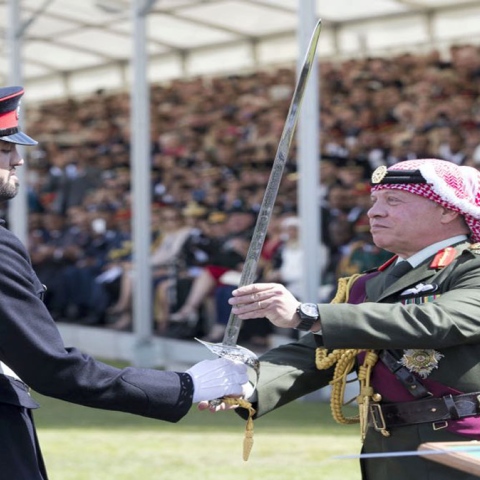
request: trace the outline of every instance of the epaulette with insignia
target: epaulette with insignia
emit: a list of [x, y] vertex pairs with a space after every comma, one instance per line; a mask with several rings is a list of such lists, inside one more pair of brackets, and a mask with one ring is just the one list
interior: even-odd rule
[[480, 255], [480, 243], [473, 243], [475, 244], [471, 244], [468, 248], [473, 253], [478, 255], [479, 253]]

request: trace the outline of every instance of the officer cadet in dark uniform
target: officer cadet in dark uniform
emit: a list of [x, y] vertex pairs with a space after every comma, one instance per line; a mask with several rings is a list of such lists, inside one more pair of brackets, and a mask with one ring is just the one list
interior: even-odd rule
[[[262, 356], [257, 389], [250, 398], [259, 417], [332, 381], [332, 411], [337, 422], [350, 423], [342, 412], [344, 380], [351, 369], [359, 372], [360, 393], [357, 398], [364, 454], [373, 454], [361, 460], [363, 480], [403, 480], [416, 478], [426, 480], [465, 480], [477, 477], [419, 456], [394, 456], [389, 454], [398, 451], [416, 451], [421, 443], [480, 440], [480, 254], [480, 174], [476, 169], [436, 159], [403, 161], [388, 168], [380, 167], [372, 176], [372, 205], [368, 213], [373, 240], [376, 245], [395, 254], [392, 260], [375, 270], [341, 280], [333, 304], [299, 303], [289, 291], [279, 284], [254, 284], [237, 289], [230, 300], [232, 312], [242, 319], [266, 317], [277, 326], [309, 332], [296, 342], [273, 349]], [[222, 404], [218, 409], [229, 408]]]
[[[25, 246], [9, 231], [0, 224], [0, 478], [8, 480], [47, 480], [47, 475], [37, 439], [31, 413], [38, 405], [29, 394], [29, 387], [43, 394], [90, 407], [127, 412], [170, 422], [177, 422], [187, 413], [193, 402], [217, 398], [227, 394], [240, 395], [247, 380], [246, 366], [223, 359], [206, 360], [195, 365], [185, 372], [173, 372], [134, 368], [117, 369], [99, 362], [74, 348], [66, 348], [54, 322], [41, 299], [44, 289], [33, 270]], [[19, 187], [15, 169], [24, 163], [17, 151], [16, 145], [34, 145], [38, 143], [18, 129], [18, 108], [24, 91], [22, 87], [0, 88], [0, 200], [8, 200], [15, 196]]]

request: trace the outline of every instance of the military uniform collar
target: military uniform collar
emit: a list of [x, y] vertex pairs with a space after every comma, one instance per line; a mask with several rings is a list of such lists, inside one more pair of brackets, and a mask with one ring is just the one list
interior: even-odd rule
[[461, 243], [466, 241], [468, 237], [465, 235], [458, 235], [435, 243], [423, 249], [405, 260], [406, 260], [415, 268], [427, 259], [431, 257], [441, 250], [447, 247], [452, 246], [456, 244]]
[[[464, 235], [459, 235], [431, 245], [407, 259], [412, 265], [414, 269], [407, 273], [390, 287], [382, 293], [383, 279], [381, 274], [367, 281], [366, 286], [367, 297], [369, 301], [378, 301], [400, 291], [417, 284], [425, 281], [432, 277], [437, 270], [442, 268], [451, 263], [458, 253], [453, 246], [465, 243], [468, 238]], [[440, 264], [433, 266], [429, 260], [433, 258], [437, 260], [437, 256], [446, 250], [449, 254], [446, 262], [435, 262]], [[395, 262], [398, 258], [394, 257], [386, 264], [382, 265], [379, 269], [381, 271], [385, 270], [387, 266]]]

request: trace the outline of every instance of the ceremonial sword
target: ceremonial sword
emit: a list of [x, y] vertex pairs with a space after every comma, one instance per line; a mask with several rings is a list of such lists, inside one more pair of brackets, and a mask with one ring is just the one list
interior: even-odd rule
[[[321, 29], [321, 20], [319, 20], [314, 28], [302, 67], [300, 71], [273, 164], [253, 233], [240, 278], [239, 287], [253, 283], [257, 274], [258, 263], [264, 243], [283, 173], [298, 117], [305, 89], [315, 57], [316, 50]], [[240, 361], [254, 369], [258, 380], [259, 368], [259, 361], [257, 355], [246, 348], [237, 345], [242, 321], [237, 315], [230, 313], [223, 339], [221, 343], [212, 343], [197, 339], [216, 355], [236, 361]]]
[[338, 455], [331, 458], [336, 459], [377, 459], [398, 457], [417, 456], [444, 455], [451, 453], [480, 453], [480, 447], [477, 441], [473, 440], [471, 446], [463, 445], [459, 445], [457, 446], [453, 445], [449, 447], [437, 450], [428, 450], [421, 445], [418, 450], [408, 451], [377, 452], [373, 453], [347, 454], [345, 455]]

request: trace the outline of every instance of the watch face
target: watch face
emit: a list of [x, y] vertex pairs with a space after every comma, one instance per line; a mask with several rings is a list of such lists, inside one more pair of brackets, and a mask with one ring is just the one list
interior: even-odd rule
[[313, 303], [302, 303], [300, 307], [301, 312], [305, 315], [310, 316], [308, 317], [318, 318], [319, 314], [317, 305]]

